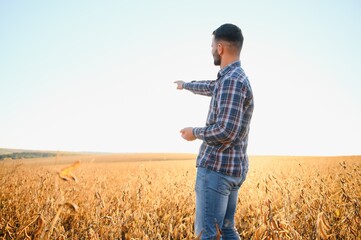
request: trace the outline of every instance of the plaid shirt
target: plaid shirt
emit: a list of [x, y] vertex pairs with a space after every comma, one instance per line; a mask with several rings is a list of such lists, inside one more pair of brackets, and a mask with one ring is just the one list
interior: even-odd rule
[[202, 167], [228, 175], [238, 177], [247, 173], [248, 169], [248, 157], [246, 152], [247, 148], [249, 128], [254, 106], [253, 95], [251, 87], [247, 77], [241, 67], [240, 61], [236, 61], [219, 71], [217, 80], [209, 81], [195, 81], [183, 84], [183, 88], [200, 95], [211, 96], [210, 107], [205, 128], [193, 128], [193, 133], [196, 138], [203, 140], [197, 159], [197, 167]]

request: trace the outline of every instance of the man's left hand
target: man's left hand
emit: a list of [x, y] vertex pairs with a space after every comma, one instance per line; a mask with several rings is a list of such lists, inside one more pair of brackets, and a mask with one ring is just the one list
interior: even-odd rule
[[185, 128], [180, 131], [181, 135], [184, 139], [188, 141], [192, 141], [196, 139], [196, 138], [193, 134], [193, 129], [192, 127], [189, 127]]

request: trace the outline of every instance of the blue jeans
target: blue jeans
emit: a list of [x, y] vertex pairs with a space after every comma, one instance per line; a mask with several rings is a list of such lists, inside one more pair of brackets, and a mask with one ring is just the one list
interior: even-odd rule
[[201, 239], [216, 239], [217, 234], [216, 227], [216, 223], [222, 232], [222, 239], [241, 239], [235, 227], [234, 218], [237, 203], [238, 191], [245, 179], [248, 167], [243, 176], [239, 177], [233, 177], [199, 167], [198, 166], [197, 173], [195, 190], [196, 194], [196, 205], [195, 228], [195, 233], [197, 237], [202, 231], [202, 235]]

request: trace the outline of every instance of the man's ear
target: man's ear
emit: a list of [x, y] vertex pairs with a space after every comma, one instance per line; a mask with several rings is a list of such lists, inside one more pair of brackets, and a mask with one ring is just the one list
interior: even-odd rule
[[218, 43], [217, 46], [217, 51], [219, 55], [222, 55], [224, 51], [224, 46], [220, 43]]

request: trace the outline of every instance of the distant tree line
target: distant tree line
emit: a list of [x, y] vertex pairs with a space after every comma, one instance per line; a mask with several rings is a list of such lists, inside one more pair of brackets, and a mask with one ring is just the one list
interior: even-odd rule
[[9, 158], [13, 159], [30, 158], [40, 158], [53, 157], [57, 155], [55, 153], [43, 152], [17, 152], [15, 153], [0, 155], [0, 160], [9, 159]]

